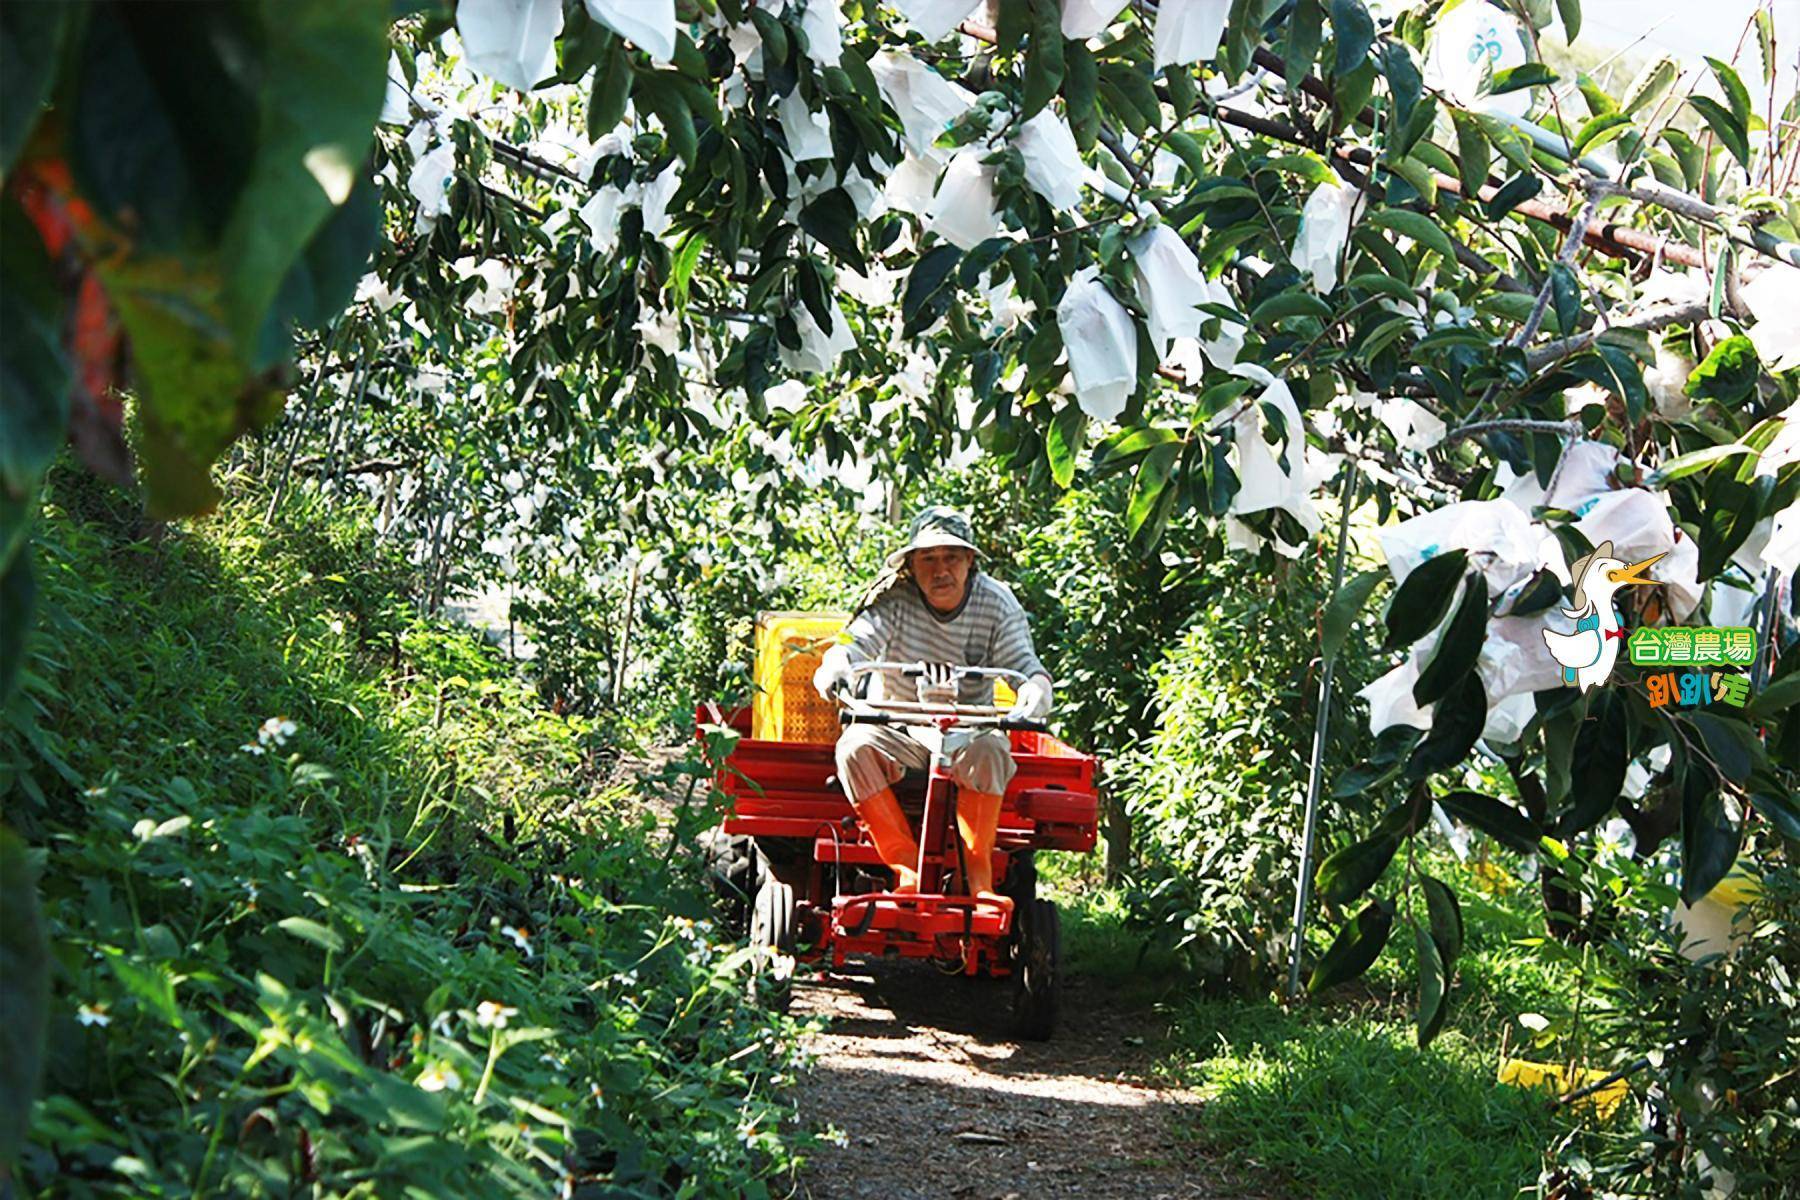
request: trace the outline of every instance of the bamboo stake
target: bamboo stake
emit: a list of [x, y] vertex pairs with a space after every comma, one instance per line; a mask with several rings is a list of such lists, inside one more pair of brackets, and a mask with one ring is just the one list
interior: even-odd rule
[[640, 578], [641, 558], [633, 560], [624, 610], [624, 617], [612, 687], [611, 704], [616, 709], [621, 699], [624, 675], [629, 662], [629, 651], [636, 597]]
[[[1318, 811], [1324, 752], [1334, 680], [1335, 655], [1326, 657], [1321, 674], [1319, 701], [1310, 760], [1298, 878], [1292, 925], [1293, 934], [1288, 977], [1288, 997], [1293, 1000], [1299, 993], [1306, 916], [1311, 897], [1311, 870], [1316, 841]], [[1344, 483], [1341, 491], [1338, 536], [1333, 573], [1332, 596], [1336, 596], [1342, 586], [1347, 551], [1349, 518], [1355, 495], [1358, 474], [1356, 463], [1346, 465]]]

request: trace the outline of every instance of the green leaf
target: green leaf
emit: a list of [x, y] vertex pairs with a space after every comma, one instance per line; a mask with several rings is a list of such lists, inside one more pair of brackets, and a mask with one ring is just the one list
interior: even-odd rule
[[26, 847], [10, 829], [0, 825], [0, 912], [6, 916], [0, 923], [0, 1164], [17, 1163], [27, 1129], [43, 1063], [49, 1006], [50, 959], [39, 912], [36, 883]]
[[1733, 472], [1715, 467], [1708, 472], [1703, 488], [1700, 521], [1698, 578], [1708, 580], [1723, 570], [1737, 550], [1743, 545], [1766, 512], [1776, 484], [1775, 476], [1760, 476], [1748, 481], [1738, 480]]
[[1696, 764], [1684, 774], [1682, 795], [1682, 872], [1681, 897], [1690, 906], [1707, 895], [1729, 873], [1737, 858], [1743, 835], [1741, 823], [1734, 823], [1725, 811], [1721, 790], [1709, 771]]
[[1634, 78], [1623, 94], [1621, 109], [1628, 114], [1633, 115], [1650, 110], [1660, 101], [1679, 76], [1680, 70], [1679, 64], [1673, 56], [1664, 54], [1643, 68]]
[[1253, 309], [1250, 315], [1253, 324], [1263, 325], [1294, 317], [1306, 317], [1328, 322], [1335, 312], [1331, 305], [1313, 294], [1296, 288], [1278, 294], [1264, 301]]
[[1419, 297], [1412, 287], [1405, 282], [1388, 275], [1374, 272], [1357, 274], [1346, 281], [1345, 287], [1354, 290], [1372, 291], [1387, 295], [1407, 303], [1416, 303]]
[[1046, 453], [1052, 476], [1058, 487], [1066, 489], [1071, 485], [1078, 456], [1084, 441], [1088, 418], [1078, 404], [1069, 403], [1053, 418], [1046, 444]]
[[799, 213], [798, 223], [803, 230], [860, 272], [867, 268], [856, 238], [859, 222], [854, 202], [843, 188], [834, 188], [819, 196]]
[[1435, 627], [1448, 609], [1456, 583], [1466, 571], [1467, 557], [1465, 550], [1454, 549], [1428, 559], [1413, 570], [1400, 585], [1390, 603], [1386, 617], [1387, 636], [1382, 648], [1388, 652], [1409, 646]]
[[633, 94], [638, 106], [656, 116], [662, 125], [668, 149], [678, 157], [686, 167], [691, 168], [697, 159], [698, 143], [691, 109], [685, 96], [669, 72], [657, 71], [637, 79]]
[[1368, 223], [1403, 235], [1438, 254], [1447, 263], [1455, 263], [1454, 246], [1440, 226], [1424, 215], [1403, 209], [1380, 209], [1369, 214]]
[[1730, 112], [1738, 125], [1748, 129], [1752, 116], [1751, 103], [1748, 91], [1735, 70], [1728, 64], [1718, 59], [1708, 56], [1706, 60], [1726, 97]]
[[1486, 634], [1489, 599], [1485, 579], [1478, 571], [1468, 576], [1462, 599], [1444, 631], [1430, 661], [1423, 667], [1412, 691], [1415, 702], [1421, 706], [1430, 705], [1446, 694], [1453, 685], [1473, 670]]
[[1156, 509], [1164, 491], [1168, 487], [1171, 471], [1183, 447], [1178, 441], [1168, 441], [1154, 446], [1145, 454], [1134, 479], [1126, 516], [1127, 531], [1130, 538], [1138, 539], [1146, 521]]
[[1346, 73], [1337, 73], [1333, 81], [1332, 90], [1334, 111], [1333, 132], [1341, 131], [1359, 117], [1372, 96], [1378, 73], [1374, 62], [1364, 61], [1354, 69]]
[[[65, 313], [64, 297], [36, 231], [11, 195], [0, 198], [0, 260], [5, 262], [5, 284], [0, 289], [0, 395], [6, 398], [0, 409], [0, 572], [6, 571], [22, 548], [35, 507], [39, 480], [65, 442], [70, 372], [63, 345]], [[0, 641], [20, 642], [25, 626], [0, 623]], [[0, 671], [0, 699], [7, 694], [7, 675]]]
[[1574, 332], [1580, 317], [1582, 301], [1582, 288], [1572, 269], [1560, 260], [1551, 264], [1549, 275], [1551, 285], [1552, 309], [1556, 318], [1559, 333], [1568, 335]]
[[767, 8], [753, 7], [748, 10], [750, 18], [761, 37], [765, 55], [765, 64], [785, 64], [789, 58], [791, 46], [785, 28], [778, 17]]
[[[1453, 109], [1451, 113], [1458, 142], [1458, 174], [1463, 186], [1464, 195], [1470, 202], [1478, 202], [1481, 190], [1486, 186], [1491, 157], [1489, 145], [1480, 122], [1468, 113]], [[1536, 176], [1528, 176], [1535, 181]]]
[[384, 15], [358, 0], [317, 0], [306, 5], [285, 5], [269, 16], [258, 100], [262, 121], [249, 176], [221, 244], [221, 261], [228, 266], [224, 298], [238, 346], [250, 348], [284, 277], [317, 231], [352, 195], [383, 100], [388, 44]]
[[1575, 733], [1569, 768], [1569, 805], [1554, 822], [1554, 833], [1565, 840], [1593, 827], [1612, 811], [1621, 793], [1631, 753], [1630, 730], [1625, 703], [1620, 694], [1612, 689], [1599, 689], [1590, 700], [1588, 714]]
[[[76, 16], [76, 5], [57, 3], [16, 3], [0, 5], [0, 178], [9, 173], [48, 101], [62, 54], [62, 43]], [[0, 1154], [0, 1161], [6, 1161], [8, 1156]]]
[[1453, 768], [1462, 762], [1480, 737], [1488, 713], [1484, 686], [1478, 672], [1470, 671], [1453, 684], [1434, 710], [1432, 728], [1414, 750], [1407, 764], [1407, 777], [1419, 779]]
[[1741, 443], [1730, 443], [1722, 445], [1706, 447], [1677, 456], [1646, 476], [1645, 487], [1659, 489], [1668, 483], [1698, 472], [1726, 458], [1741, 454], [1754, 453], [1751, 448]]
[[1409, 123], [1422, 91], [1421, 75], [1410, 48], [1402, 40], [1388, 39], [1383, 44], [1381, 53], [1382, 73], [1387, 82], [1394, 106], [1394, 117], [1399, 126], [1404, 127]]
[[1335, 660], [1342, 648], [1350, 630], [1375, 589], [1386, 576], [1386, 571], [1377, 569], [1362, 572], [1345, 582], [1328, 603], [1322, 617], [1322, 636], [1323, 658], [1328, 662]]
[[1456, 790], [1437, 798], [1437, 803], [1451, 816], [1493, 837], [1512, 849], [1527, 854], [1535, 852], [1541, 833], [1536, 824], [1518, 809], [1502, 801], [1468, 790]]
[[1393, 834], [1379, 831], [1373, 835], [1341, 848], [1328, 856], [1320, 863], [1316, 875], [1317, 894], [1323, 903], [1338, 906], [1346, 904], [1368, 891], [1381, 877], [1399, 847], [1400, 838]]
[[1597, 149], [1627, 132], [1634, 125], [1631, 115], [1624, 112], [1612, 112], [1591, 118], [1582, 125], [1572, 144], [1571, 154], [1577, 158], [1590, 149]]
[[1414, 922], [1413, 927], [1416, 957], [1419, 974], [1419, 1000], [1416, 1014], [1417, 1042], [1421, 1048], [1428, 1046], [1442, 1027], [1447, 1012], [1445, 968], [1438, 948], [1425, 928]]
[[1772, 88], [1779, 68], [1775, 57], [1776, 41], [1772, 14], [1769, 9], [1759, 6], [1754, 13], [1758, 42], [1759, 55], [1765, 87]]
[[1034, 7], [1033, 27], [1025, 54], [1026, 70], [1020, 110], [1017, 120], [1023, 122], [1042, 110], [1057, 93], [1063, 83], [1065, 71], [1064, 42], [1060, 28], [1060, 6], [1053, 3], [1037, 3]]
[[1744, 721], [1725, 717], [1711, 712], [1695, 711], [1686, 718], [1700, 734], [1708, 755], [1724, 778], [1741, 785], [1747, 781], [1758, 761], [1760, 746], [1753, 731]]
[[955, 246], [944, 244], [929, 249], [917, 261], [909, 274], [902, 299], [903, 336], [912, 336], [934, 323], [948, 305], [951, 297], [943, 288], [961, 257], [962, 251]]
[[[696, 231], [688, 235], [681, 244], [671, 263], [670, 283], [678, 305], [686, 305], [693, 275], [708, 241], [704, 233]], [[822, 330], [828, 324], [828, 320], [819, 321]]]
[[1310, 73], [1322, 41], [1322, 29], [1324, 18], [1324, 7], [1320, 0], [1299, 0], [1287, 23], [1284, 62], [1287, 79], [1297, 81]]
[[1395, 911], [1391, 901], [1377, 899], [1369, 903], [1344, 925], [1310, 976], [1307, 989], [1309, 994], [1315, 994], [1328, 988], [1360, 977], [1378, 958], [1390, 935]]
[[9, 700], [24, 663], [29, 636], [32, 630], [35, 609], [36, 587], [28, 550], [20, 550], [0, 573], [0, 703]]
[[1489, 95], [1499, 95], [1535, 86], [1546, 86], [1557, 81], [1557, 76], [1548, 66], [1540, 62], [1528, 62], [1493, 73]]
[[1573, 44], [1578, 36], [1582, 23], [1582, 13], [1580, 0], [1556, 0], [1556, 5], [1565, 33], [1565, 43]]
[[1767, 786], [1754, 786], [1747, 791], [1747, 798], [1752, 807], [1769, 821], [1784, 837], [1800, 841], [1800, 801], [1771, 781]]
[[[1085, 43], [1069, 41], [1064, 45], [1065, 75], [1063, 91], [1067, 117], [1080, 150], [1090, 149], [1097, 138], [1100, 123], [1097, 106], [1098, 84], [1097, 64]], [[1174, 134], [1164, 141], [1172, 150], [1181, 153], [1172, 143]]]
[[1330, 15], [1336, 46], [1334, 73], [1343, 77], [1363, 64], [1373, 43], [1375, 34], [1373, 21], [1362, 0], [1331, 0]]
[[119, 246], [99, 263], [106, 289], [130, 341], [142, 438], [140, 463], [153, 514], [201, 511], [217, 497], [206, 468], [240, 431], [271, 418], [277, 407], [262, 372], [276, 364], [261, 359], [267, 316], [294, 264], [334, 210], [351, 196], [382, 101], [388, 50], [386, 9], [356, 0], [322, 0], [308, 5], [248, 7], [180, 5], [146, 16], [142, 7], [89, 8], [79, 78], [107, 84], [71, 87], [69, 156], [78, 186]]
[[152, 1013], [174, 1028], [182, 1028], [185, 1022], [175, 995], [174, 983], [168, 967], [160, 962], [142, 963], [127, 957], [122, 953], [114, 951], [108, 955], [108, 965], [124, 987]]
[[344, 949], [344, 940], [340, 934], [315, 920], [298, 916], [290, 916], [276, 922], [277, 926], [292, 935], [329, 951], [340, 952]]
[[590, 139], [597, 140], [616, 127], [623, 119], [635, 78], [623, 39], [614, 37], [596, 70], [586, 115], [587, 131]]
[[1620, 111], [1620, 107], [1609, 94], [1586, 73], [1582, 72], [1577, 75], [1577, 83], [1591, 116], [1596, 117]]
[[1703, 96], [1689, 96], [1688, 103], [1699, 113], [1720, 141], [1748, 171], [1750, 164], [1750, 152], [1747, 127], [1728, 110], [1711, 98]]
[[379, 187], [368, 173], [360, 173], [350, 199], [338, 207], [308, 243], [300, 259], [292, 267], [266, 319], [262, 338], [264, 361], [287, 357], [291, 352], [292, 331], [296, 328], [324, 328], [353, 299], [358, 283], [366, 273], [380, 237], [381, 212]]
[[1532, 143], [1522, 131], [1488, 114], [1477, 114], [1477, 119], [1490, 143], [1518, 173], [1529, 173], [1533, 171]]
[[1464, 926], [1460, 906], [1454, 893], [1442, 882], [1421, 872], [1419, 878], [1427, 903], [1431, 938], [1439, 954], [1447, 976], [1452, 971], [1462, 949], [1464, 938]]
[[1712, 400], [1728, 406], [1736, 406], [1749, 398], [1754, 392], [1761, 368], [1755, 346], [1749, 337], [1740, 334], [1720, 340], [1690, 375], [1683, 389], [1687, 396], [1697, 399]]
[[1750, 700], [1746, 707], [1747, 714], [1753, 718], [1766, 719], [1777, 717], [1800, 703], [1800, 672], [1795, 672], [1766, 684], [1761, 691]]

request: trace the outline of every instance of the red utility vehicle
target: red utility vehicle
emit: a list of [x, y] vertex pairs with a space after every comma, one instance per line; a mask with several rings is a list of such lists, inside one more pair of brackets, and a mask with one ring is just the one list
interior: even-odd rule
[[[785, 995], [785, 978], [795, 961], [842, 966], [853, 953], [931, 959], [951, 973], [1011, 979], [1013, 1025], [1018, 1036], [1045, 1040], [1054, 1028], [1059, 1000], [1060, 928], [1055, 903], [1037, 898], [1035, 855], [1040, 850], [1090, 851], [1096, 840], [1095, 760], [1053, 737], [1042, 724], [1014, 721], [992, 706], [843, 698], [840, 722], [924, 725], [942, 730], [998, 728], [1009, 736], [1018, 771], [1005, 792], [993, 858], [1000, 903], [973, 899], [965, 886], [954, 814], [956, 788], [942, 753], [934, 753], [929, 770], [902, 780], [893, 790], [919, 835], [919, 892], [891, 892], [891, 878], [837, 781], [833, 743], [753, 740], [748, 708], [727, 714], [707, 704], [697, 718], [731, 725], [743, 735], [718, 772], [718, 785], [731, 800], [730, 814], [709, 841], [716, 877], [740, 902], [750, 942], [769, 951], [772, 990]], [[1017, 677], [1012, 671], [872, 662], [857, 671], [887, 670], [939, 679]]]

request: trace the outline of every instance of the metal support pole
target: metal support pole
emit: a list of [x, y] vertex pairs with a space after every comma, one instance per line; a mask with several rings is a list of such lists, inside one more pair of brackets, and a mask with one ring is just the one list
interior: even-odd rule
[[1775, 637], [1778, 628], [1777, 609], [1780, 598], [1782, 577], [1778, 568], [1772, 567], [1767, 571], [1760, 617], [1761, 630], [1758, 642], [1758, 655], [1751, 668], [1751, 687], [1758, 691], [1766, 684], [1769, 673], [1776, 657]]
[[[1333, 687], [1335, 656], [1329, 656], [1323, 664], [1308, 779], [1298, 881], [1292, 924], [1292, 938], [1287, 992], [1290, 999], [1298, 996], [1306, 916], [1311, 897], [1311, 866], [1316, 844], [1317, 821], [1324, 752]], [[1357, 465], [1351, 462], [1346, 465], [1344, 482], [1340, 496], [1340, 513], [1333, 575], [1332, 596], [1336, 596], [1342, 586], [1347, 549], [1349, 516], [1354, 503], [1357, 480]]]

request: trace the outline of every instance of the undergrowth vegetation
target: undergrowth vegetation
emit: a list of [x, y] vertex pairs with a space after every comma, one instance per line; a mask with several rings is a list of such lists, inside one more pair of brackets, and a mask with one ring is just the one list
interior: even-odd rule
[[[29, 1194], [48, 1196], [244, 1195], [541, 1196], [761, 1195], [797, 1152], [780, 1086], [793, 1065], [792, 1023], [745, 1003], [743, 954], [714, 929], [692, 859], [658, 838], [631, 785], [605, 786], [606, 746], [594, 722], [547, 712], [515, 667], [470, 631], [414, 615], [403, 555], [373, 537], [366, 513], [293, 500], [266, 529], [259, 496], [234, 496], [214, 518], [185, 527], [151, 526], [85, 475], [55, 479], [39, 545], [43, 630], [0, 737], [0, 784], [9, 821], [34, 848], [53, 995], [46, 1067], [19, 1179]], [[672, 767], [676, 779], [705, 774], [697, 760]]]

